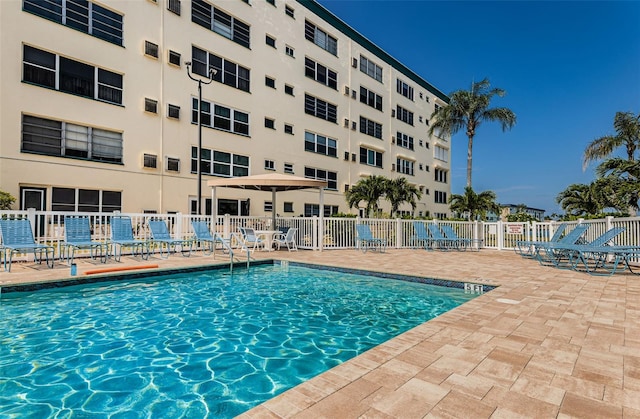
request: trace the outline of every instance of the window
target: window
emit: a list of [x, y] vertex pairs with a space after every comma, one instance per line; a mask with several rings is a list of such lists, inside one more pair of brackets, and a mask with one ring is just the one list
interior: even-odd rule
[[21, 152], [63, 157], [77, 158], [110, 163], [122, 163], [122, 137], [121, 133], [54, 120], [27, 115], [22, 115], [22, 131]]
[[285, 51], [286, 55], [291, 56], [289, 57], [294, 57], [295, 55], [294, 48], [288, 45], [285, 46]]
[[294, 167], [292, 163], [284, 163], [284, 172], [290, 174], [294, 174]]
[[52, 187], [52, 211], [81, 212], [108, 212], [121, 211], [121, 192], [117, 191], [109, 191]]
[[264, 162], [264, 166], [265, 170], [275, 171], [276, 170], [275, 166], [275, 162], [272, 160], [265, 160]]
[[410, 111], [398, 105], [397, 104], [396, 114], [396, 118], [408, 124], [413, 126], [414, 122], [414, 116], [413, 112]]
[[368, 75], [378, 81], [382, 83], [382, 68], [365, 57], [360, 54], [360, 71]]
[[414, 174], [414, 170], [415, 162], [402, 158], [398, 157], [396, 163], [396, 168], [397, 172], [404, 174], [413, 176]]
[[181, 54], [170, 50], [169, 53], [169, 63], [173, 65], [180, 66], [181, 64]]
[[401, 147], [412, 150], [414, 150], [414, 141], [413, 137], [398, 131], [396, 137], [396, 144]]
[[181, 15], [181, 5], [180, 0], [168, 0], [167, 3], [167, 9], [175, 14], [179, 16]]
[[264, 205], [263, 208], [264, 212], [273, 212], [273, 205], [272, 201], [264, 201]]
[[315, 179], [329, 182], [326, 189], [337, 190], [337, 172], [333, 172], [321, 169], [314, 168], [310, 167], [305, 167], [305, 178]]
[[149, 154], [144, 154], [143, 157], [143, 167], [148, 168], [153, 168], [153, 169], [157, 168], [157, 155]]
[[145, 55], [155, 58], [158, 58], [159, 55], [158, 50], [158, 45], [149, 41], [145, 41]]
[[99, 100], [118, 105], [122, 104], [123, 86], [123, 80], [122, 75], [79, 62], [28, 46], [24, 44], [23, 67], [23, 81], [37, 85], [54, 89], [63, 92]]
[[272, 78], [268, 76], [265, 76], [265, 85], [268, 87], [275, 89], [276, 87], [275, 83], [275, 79]]
[[434, 148], [434, 158], [442, 161], [447, 162], [448, 160], [448, 149], [441, 147], [436, 145]]
[[305, 113], [312, 115], [330, 122], [337, 123], [337, 106], [326, 102], [308, 94], [305, 94]]
[[285, 124], [284, 127], [284, 131], [286, 134], [290, 134], [292, 135], [294, 134], [293, 130], [293, 126], [289, 124]]
[[[320, 216], [320, 208], [319, 204], [312, 204], [304, 203], [304, 216], [307, 217]], [[340, 207], [329, 205], [324, 205], [324, 217], [330, 217], [333, 215], [338, 213]]]
[[167, 157], [166, 166], [166, 170], [168, 171], [179, 172], [180, 170], [180, 159], [176, 158]]
[[436, 191], [438, 190], [434, 191], [434, 201], [435, 203], [446, 204], [447, 202], [447, 193], [442, 191]]
[[275, 129], [275, 120], [274, 120], [270, 118], [265, 118], [265, 122], [264, 124], [266, 128]]
[[33, 0], [23, 0], [23, 10], [47, 19], [91, 35], [109, 42], [122, 46], [123, 44], [123, 16], [117, 13], [102, 7], [90, 1], [82, 0], [57, 0], [53, 1]]
[[414, 89], [406, 83], [403, 81], [399, 79], [397, 79], [397, 92], [404, 96], [413, 101], [414, 99]]
[[276, 48], [276, 39], [268, 35], [267, 34], [265, 39], [266, 45], [270, 46], [274, 48]]
[[318, 46], [332, 54], [337, 56], [337, 39], [320, 29], [314, 24], [306, 20], [305, 21], [305, 38], [310, 41], [314, 43]]
[[284, 87], [285, 94], [292, 95], [290, 96], [294, 96], [294, 87], [289, 85], [285, 84], [285, 89]]
[[323, 65], [318, 63], [307, 57], [305, 59], [305, 75], [310, 78], [322, 84], [337, 90], [337, 73], [334, 71], [329, 69]]
[[285, 7], [285, 11], [286, 15], [292, 18], [295, 18], [295, 14], [294, 10], [291, 6], [287, 5]]
[[266, 0], [267, 2], [268, 3], [274, 6], [275, 6], [275, 0]]
[[360, 147], [360, 163], [381, 168], [382, 168], [382, 153], [375, 150], [364, 148], [366, 147]]
[[382, 139], [382, 125], [378, 123], [361, 116], [360, 119], [360, 132], [373, 137], [380, 139]]
[[222, 58], [202, 49], [192, 46], [192, 60], [193, 72], [206, 78], [209, 74], [209, 68], [213, 68], [217, 71], [213, 78], [217, 82], [248, 92], [250, 91], [250, 70], [240, 65], [226, 59]]
[[436, 114], [440, 111], [441, 107], [440, 105], [436, 104], [434, 104], [434, 113], [436, 113]]
[[360, 102], [372, 107], [378, 110], [382, 111], [382, 97], [374, 92], [370, 91], [361, 85], [360, 90]]
[[169, 104], [168, 107], [167, 116], [170, 118], [176, 119], [180, 119], [180, 107], [178, 106]]
[[333, 157], [337, 157], [337, 140], [324, 136], [317, 134], [311, 132], [305, 131], [305, 151], [308, 151]]
[[[249, 157], [241, 155], [224, 152], [203, 148], [201, 160], [201, 173], [208, 175], [213, 175], [227, 177], [249, 176]], [[197, 173], [197, 159], [198, 147], [192, 147], [191, 160], [191, 173]]]
[[145, 112], [153, 113], [157, 113], [157, 109], [158, 103], [157, 101], [149, 98], [145, 98], [144, 108]]
[[250, 26], [218, 8], [202, 0], [192, 0], [192, 22], [206, 28], [247, 48], [250, 48]]
[[[241, 135], [249, 135], [249, 114], [241, 111], [208, 102], [203, 100], [201, 113], [202, 117], [202, 125], [208, 127], [222, 130]], [[198, 123], [198, 98], [192, 98], [192, 123]], [[212, 106], [214, 111], [213, 120], [211, 110]]]
[[284, 202], [284, 204], [283, 209], [285, 213], [293, 213], [294, 211], [294, 209], [293, 202]]
[[436, 182], [447, 183], [447, 176], [448, 172], [446, 170], [438, 169], [437, 168], [434, 170], [435, 180]]

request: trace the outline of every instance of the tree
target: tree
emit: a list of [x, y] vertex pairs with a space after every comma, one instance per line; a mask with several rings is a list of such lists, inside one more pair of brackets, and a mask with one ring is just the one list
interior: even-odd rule
[[460, 214], [467, 213], [469, 220], [475, 220], [478, 215], [481, 219], [485, 219], [487, 212], [492, 211], [499, 215], [500, 207], [496, 201], [496, 194], [492, 191], [484, 191], [477, 194], [470, 186], [466, 186], [463, 195], [453, 194], [449, 201], [451, 210]]
[[585, 169], [591, 161], [602, 159], [611, 155], [615, 149], [623, 146], [625, 147], [628, 161], [634, 161], [636, 151], [640, 149], [640, 114], [635, 115], [631, 112], [617, 112], [614, 118], [614, 128], [617, 135], [607, 135], [596, 139], [588, 144], [584, 152], [583, 169]]
[[406, 178], [402, 177], [391, 180], [388, 180], [385, 195], [386, 199], [391, 203], [391, 218], [397, 212], [400, 205], [405, 202], [411, 205], [414, 211], [416, 207], [416, 200], [420, 199], [422, 195], [416, 186], [409, 183]]
[[356, 206], [362, 201], [366, 202], [366, 217], [369, 218], [372, 210], [377, 216], [379, 208], [378, 201], [386, 193], [388, 179], [383, 176], [373, 175], [367, 178], [361, 179], [344, 194], [349, 208]]
[[599, 214], [604, 208], [603, 200], [596, 183], [594, 182], [588, 185], [584, 184], [572, 184], [557, 195], [556, 200], [567, 214], [578, 216], [588, 214]]
[[639, 199], [640, 201], [640, 161], [631, 160], [627, 160], [620, 158], [612, 158], [606, 160], [599, 165], [596, 170], [596, 174], [600, 177], [599, 181], [609, 187], [611, 197], [610, 200], [613, 204], [611, 206], [621, 212], [635, 212], [640, 210]]
[[16, 200], [17, 199], [10, 194], [6, 192], [0, 190], [0, 210], [10, 210], [12, 205]]
[[470, 90], [459, 90], [451, 93], [449, 104], [436, 111], [430, 116], [436, 120], [430, 125], [429, 134], [431, 135], [439, 131], [445, 134], [452, 135], [465, 128], [468, 139], [467, 158], [467, 187], [472, 187], [472, 158], [473, 142], [478, 126], [485, 121], [492, 121], [499, 122], [502, 126], [503, 131], [512, 128], [516, 122], [516, 116], [510, 109], [502, 107], [498, 108], [489, 108], [491, 100], [495, 95], [501, 97], [505, 95], [505, 91], [498, 88], [490, 88], [490, 81], [486, 78], [479, 82], [472, 84]]

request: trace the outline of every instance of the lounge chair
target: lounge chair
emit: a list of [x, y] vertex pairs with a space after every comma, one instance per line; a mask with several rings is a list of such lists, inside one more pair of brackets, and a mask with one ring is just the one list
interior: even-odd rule
[[590, 227], [590, 224], [583, 223], [577, 225], [560, 239], [556, 242], [539, 242], [534, 244], [534, 249], [532, 258], [537, 259], [542, 265], [554, 265], [553, 246], [572, 245], [582, 241], [582, 237]]
[[126, 216], [113, 216], [110, 218], [111, 222], [111, 238], [110, 243], [112, 247], [112, 253], [116, 261], [120, 261], [123, 248], [130, 248], [133, 256], [139, 253], [142, 259], [145, 260], [149, 258], [149, 248], [147, 240], [139, 240], [134, 238], [131, 218]]
[[559, 241], [567, 226], [567, 223], [561, 223], [556, 229], [553, 235], [548, 242], [538, 240], [540, 241], [522, 240], [516, 241], [516, 247], [513, 249], [516, 253], [526, 258], [533, 258], [535, 255], [535, 248], [536, 244], [542, 244], [550, 242], [553, 243]]
[[459, 237], [451, 225], [443, 224], [440, 227], [446, 238], [452, 240], [453, 243], [455, 243], [455, 247], [459, 250], [463, 250], [470, 249], [471, 247], [472, 240], [467, 238], [463, 238]]
[[108, 251], [108, 244], [104, 242], [91, 240], [91, 226], [89, 217], [83, 216], [65, 216], [64, 221], [64, 231], [65, 237], [64, 242], [60, 243], [60, 254], [61, 258], [65, 259], [69, 265], [73, 264], [76, 250], [85, 249], [89, 249], [91, 258], [94, 259], [99, 256], [101, 262], [106, 263]]
[[[42, 264], [43, 252], [48, 267], [53, 269], [54, 250], [53, 246], [36, 243], [34, 237], [30, 220], [26, 219], [0, 219], [0, 234], [2, 238], [2, 257], [4, 270], [10, 272], [14, 253], [27, 253], [29, 250], [33, 252], [35, 261]], [[48, 256], [51, 252], [51, 257]]]
[[459, 250], [459, 242], [455, 240], [446, 237], [437, 225], [433, 223], [428, 223], [427, 226], [431, 235], [432, 244], [436, 246], [441, 250], [449, 250], [454, 249]]
[[415, 232], [414, 236], [413, 234], [410, 239], [412, 246], [417, 247], [417, 245], [421, 245], [423, 247], [427, 250], [432, 250], [432, 242], [431, 237], [428, 232], [423, 222], [417, 221], [413, 221], [413, 225]]
[[279, 250], [283, 245], [287, 247], [288, 251], [292, 251], [293, 250], [298, 251], [295, 236], [297, 232], [298, 228], [288, 228], [286, 233], [279, 233], [274, 236], [274, 242]]
[[574, 270], [579, 270], [594, 275], [605, 275], [609, 276], [614, 274], [619, 270], [623, 271], [627, 269], [632, 273], [636, 274], [630, 264], [631, 259], [636, 259], [640, 257], [640, 246], [623, 246], [609, 245], [599, 246], [583, 245], [571, 250], [571, 256], [572, 262], [570, 267]]
[[[223, 238], [218, 232], [212, 234], [206, 221], [198, 221], [192, 220], [191, 222], [198, 245], [202, 248], [205, 255], [213, 254], [214, 259], [215, 257], [215, 251], [218, 244], [220, 244], [223, 252], [228, 252], [232, 258], [233, 256], [232, 240]], [[236, 236], [233, 233], [232, 238]]]
[[241, 238], [245, 249], [248, 251], [249, 247], [253, 250], [257, 250], [259, 248], [266, 249], [265, 241], [260, 236], [256, 235], [255, 230], [252, 228], [240, 227], [239, 229], [241, 234]]
[[369, 226], [365, 224], [357, 224], [356, 227], [357, 239], [357, 243], [364, 253], [365, 252], [370, 249], [374, 250], [378, 250], [383, 253], [386, 249], [387, 243], [386, 239], [374, 237]]
[[[176, 253], [179, 247], [183, 256], [187, 257], [191, 255], [193, 243], [193, 240], [173, 239], [171, 236], [166, 223], [160, 220], [152, 220], [148, 222], [152, 239], [150, 246], [155, 248], [155, 245], [158, 245], [160, 253], [160, 258], [167, 259], [172, 251]], [[163, 252], [166, 248], [166, 254]]]

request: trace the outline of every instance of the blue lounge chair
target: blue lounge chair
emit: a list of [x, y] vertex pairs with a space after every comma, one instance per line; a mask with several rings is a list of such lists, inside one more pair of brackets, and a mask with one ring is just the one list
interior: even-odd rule
[[53, 246], [36, 243], [34, 237], [30, 220], [26, 219], [2, 219], [0, 222], [0, 234], [2, 238], [2, 257], [4, 270], [10, 272], [14, 253], [26, 253], [31, 250], [34, 255], [34, 260], [41, 264], [43, 255], [49, 268], [53, 268], [54, 250]]
[[236, 235], [232, 235], [230, 239], [226, 239], [216, 232], [217, 233], [212, 234], [206, 221], [200, 221], [192, 220], [191, 224], [193, 228], [196, 240], [206, 256], [207, 255], [212, 254], [215, 259], [215, 251], [218, 243], [220, 244], [223, 252], [228, 252], [232, 258], [233, 256], [232, 239]]
[[291, 250], [297, 251], [297, 245], [295, 237], [298, 229], [296, 228], [288, 228], [286, 233], [279, 233], [274, 236], [274, 242], [279, 250], [284, 244], [287, 247], [288, 251], [293, 251]]
[[149, 256], [149, 248], [147, 240], [138, 240], [134, 238], [131, 218], [126, 216], [113, 216], [110, 218], [111, 222], [111, 239], [112, 253], [116, 261], [120, 261], [123, 248], [130, 248], [134, 257], [139, 253], [142, 259], [146, 260]]
[[582, 240], [582, 237], [590, 227], [590, 224], [581, 223], [577, 225], [560, 239], [556, 242], [539, 242], [534, 244], [534, 253], [532, 258], [536, 259], [543, 265], [555, 265], [554, 261], [553, 250], [553, 246], [571, 245], [575, 244]]
[[416, 247], [420, 245], [427, 250], [432, 250], [432, 242], [431, 237], [426, 228], [423, 222], [417, 221], [413, 221], [413, 226], [416, 233], [410, 237], [411, 246]]
[[386, 248], [387, 243], [386, 239], [374, 237], [369, 226], [365, 224], [357, 224], [356, 227], [357, 238], [357, 242], [360, 248], [365, 252], [370, 249], [375, 250], [379, 250], [380, 252], [384, 252]]
[[586, 272], [592, 275], [605, 275], [609, 276], [614, 274], [619, 270], [623, 271], [627, 269], [632, 273], [636, 274], [630, 264], [631, 259], [636, 259], [640, 257], [640, 246], [621, 246], [609, 245], [599, 246], [583, 245], [571, 250], [572, 254], [572, 269]]
[[[536, 244], [543, 244], [547, 242], [543, 241], [520, 240], [516, 242], [516, 247], [513, 249], [516, 253], [526, 258], [533, 258], [535, 255], [535, 248]], [[553, 235], [548, 242], [553, 243], [559, 241], [567, 226], [567, 223], [561, 223], [556, 229]]]
[[191, 255], [193, 243], [193, 240], [174, 239], [172, 238], [165, 222], [160, 220], [152, 220], [148, 222], [152, 240], [149, 246], [155, 248], [156, 244], [159, 248], [161, 258], [167, 259], [172, 251], [176, 253], [179, 247], [183, 256], [187, 257]]
[[60, 245], [60, 250], [61, 258], [65, 259], [69, 265], [73, 264], [76, 250], [85, 249], [89, 249], [91, 258], [94, 259], [99, 255], [101, 263], [106, 263], [108, 250], [108, 246], [106, 242], [92, 240], [91, 235], [91, 226], [89, 217], [83, 216], [65, 216], [64, 223], [65, 239]]
[[451, 240], [455, 248], [459, 250], [465, 250], [471, 247], [472, 240], [467, 238], [463, 238], [459, 237], [455, 231], [451, 226], [443, 223], [440, 227], [446, 238]]
[[432, 242], [433, 245], [437, 246], [438, 249], [443, 250], [458, 249], [458, 245], [459, 243], [452, 239], [446, 237], [435, 223], [428, 223], [427, 226], [428, 227]]

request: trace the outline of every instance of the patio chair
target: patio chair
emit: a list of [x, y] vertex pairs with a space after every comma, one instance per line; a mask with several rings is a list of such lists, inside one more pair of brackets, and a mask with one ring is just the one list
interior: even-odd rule
[[[181, 252], [182, 256], [187, 257], [191, 255], [193, 243], [193, 240], [173, 239], [171, 236], [166, 223], [160, 220], [152, 220], [148, 222], [151, 234], [151, 240], [150, 247], [154, 248], [158, 245], [161, 259], [166, 259], [169, 257], [172, 251], [176, 253], [179, 247]], [[166, 254], [163, 252], [166, 248]]]
[[459, 237], [451, 225], [443, 224], [440, 227], [446, 238], [452, 240], [456, 248], [463, 251], [471, 248], [472, 239], [464, 238]]
[[76, 250], [85, 249], [89, 249], [91, 258], [95, 260], [98, 255], [101, 262], [106, 263], [108, 251], [108, 244], [102, 241], [94, 241], [91, 237], [91, 225], [89, 217], [83, 216], [65, 216], [64, 221], [64, 231], [65, 237], [64, 242], [60, 242], [60, 254], [61, 258], [66, 260], [69, 265], [73, 264]]
[[571, 267], [573, 270], [586, 272], [592, 275], [607, 276], [615, 274], [622, 265], [621, 271], [628, 269], [631, 273], [636, 274], [631, 266], [630, 260], [640, 258], [640, 246], [627, 246], [605, 245], [601, 246], [579, 245], [572, 249], [571, 261]]
[[202, 249], [205, 256], [212, 254], [215, 259], [215, 249], [219, 243], [223, 252], [228, 252], [232, 258], [233, 256], [232, 238], [237, 238], [233, 233], [229, 239], [224, 238], [218, 233], [211, 233], [208, 223], [205, 221], [200, 221], [192, 220], [191, 223], [196, 238], [195, 240]]
[[370, 249], [373, 250], [379, 250], [380, 252], [384, 252], [386, 248], [387, 243], [386, 239], [374, 237], [372, 233], [369, 225], [363, 224], [357, 224], [356, 227], [357, 239], [357, 243], [364, 253], [365, 252]]
[[111, 222], [111, 238], [110, 243], [112, 247], [112, 252], [115, 261], [119, 262], [121, 258], [123, 248], [130, 248], [134, 258], [138, 252], [143, 260], [147, 260], [149, 256], [149, 243], [145, 240], [135, 239], [133, 235], [133, 228], [131, 218], [127, 216], [113, 216], [110, 218]]
[[[2, 238], [2, 258], [4, 270], [10, 272], [14, 253], [24, 253], [33, 252], [35, 261], [42, 264], [43, 252], [48, 267], [53, 269], [54, 250], [53, 246], [36, 243], [34, 237], [30, 220], [26, 219], [0, 219], [0, 234]], [[48, 256], [51, 252], [51, 257]]]
[[288, 228], [286, 233], [279, 233], [274, 236], [274, 241], [279, 251], [283, 245], [287, 247], [288, 251], [298, 250], [296, 241], [295, 236], [297, 232], [298, 228]]
[[523, 240], [516, 241], [516, 247], [513, 249], [516, 253], [526, 258], [533, 258], [535, 255], [535, 248], [536, 244], [553, 243], [558, 242], [562, 236], [567, 226], [567, 223], [561, 223], [556, 229], [553, 235], [548, 242], [543, 241], [539, 241]]
[[431, 237], [428, 232], [423, 222], [417, 221], [413, 221], [413, 226], [416, 233], [410, 237], [411, 246], [416, 247], [421, 244], [424, 249], [428, 250], [432, 250], [432, 242]]
[[243, 250], [249, 251], [248, 249], [256, 250], [259, 248], [266, 249], [266, 245], [264, 240], [260, 236], [256, 235], [254, 228], [239, 227], [242, 242], [244, 246]]
[[428, 223], [427, 225], [429, 232], [431, 236], [432, 244], [433, 245], [437, 246], [438, 249], [443, 250], [449, 250], [454, 249], [459, 250], [459, 242], [456, 241], [445, 236], [437, 225], [433, 223]]

